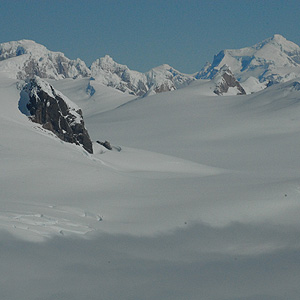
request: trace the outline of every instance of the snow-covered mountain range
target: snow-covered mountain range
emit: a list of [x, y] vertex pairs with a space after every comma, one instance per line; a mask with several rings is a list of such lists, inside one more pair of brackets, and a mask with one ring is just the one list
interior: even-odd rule
[[[64, 79], [74, 80], [81, 78], [86, 79], [84, 88], [86, 97], [96, 98], [100, 95], [96, 92], [104, 85], [134, 97], [143, 97], [160, 93], [174, 91], [191, 85], [196, 85], [203, 95], [244, 95], [259, 91], [277, 83], [284, 82], [300, 76], [300, 47], [292, 42], [288, 41], [280, 35], [275, 35], [251, 47], [234, 50], [223, 50], [215, 56], [212, 64], [207, 63], [200, 72], [192, 75], [184, 74], [165, 64], [152, 69], [145, 73], [131, 70], [125, 65], [118, 64], [108, 55], [93, 62], [89, 69], [81, 59], [70, 60], [62, 52], [52, 52], [42, 45], [30, 40], [23, 40], [4, 43], [0, 44], [0, 72], [4, 73], [10, 78], [25, 81], [31, 80], [20, 93], [27, 94], [28, 103], [24, 106], [24, 101], [20, 101], [23, 105], [23, 112], [27, 110], [32, 113], [31, 119], [41, 124], [52, 131], [63, 140], [81, 145], [89, 152], [93, 152], [92, 143], [85, 127], [79, 107], [76, 113], [80, 114], [79, 121], [74, 123], [74, 115], [67, 109], [72, 101], [59, 92], [52, 86], [41, 78], [48, 80], [54, 80], [53, 85]], [[51, 116], [61, 116], [61, 120], [54, 120]], [[41, 99], [40, 94], [47, 95], [46, 99]], [[109, 103], [107, 107], [112, 107]]]
[[192, 75], [188, 75], [181, 73], [170, 66], [166, 64], [152, 69], [148, 72], [142, 73], [130, 70], [126, 65], [122, 65], [115, 62], [108, 55], [103, 58], [96, 60], [91, 66], [91, 72], [92, 76], [96, 81], [115, 88], [122, 91], [139, 96], [143, 96], [162, 92], [171, 91], [186, 86], [190, 83], [196, 79]]
[[137, 96], [140, 96], [162, 92], [171, 91], [184, 86], [195, 80], [194, 76], [182, 74], [166, 64], [153, 69], [146, 73], [142, 73], [130, 70], [127, 66], [116, 63], [108, 55], [93, 62], [90, 69], [86, 65], [81, 59], [72, 60], [68, 59], [63, 53], [50, 51], [44, 46], [29, 40], [21, 40], [14, 42], [9, 42], [0, 44], [0, 70], [9, 73], [12, 78], [23, 79], [30, 78], [36, 75], [42, 78], [54, 79], [57, 80], [67, 78], [91, 77], [97, 82]]
[[[171, 91], [185, 87], [200, 79], [212, 80], [215, 86], [211, 91], [217, 91], [220, 83], [218, 76], [219, 71], [225, 66], [234, 78], [229, 82], [238, 81], [241, 86], [237, 94], [242, 93], [241, 88], [248, 94], [261, 90], [275, 83], [284, 82], [300, 76], [300, 47], [292, 42], [288, 41], [282, 35], [275, 35], [253, 46], [235, 50], [222, 50], [214, 58], [213, 63], [207, 63], [197, 74], [184, 74], [165, 64], [154, 68], [145, 73], [131, 70], [125, 65], [119, 64], [108, 55], [93, 62], [89, 69], [81, 59], [69, 60], [63, 53], [50, 51], [46, 47], [29, 40], [23, 40], [0, 44], [0, 70], [9, 73], [11, 77], [19, 79], [31, 78], [35, 75], [44, 78], [59, 80], [66, 78], [78, 78], [82, 77], [91, 79], [86, 91], [92, 95], [95, 91], [95, 85], [102, 84], [135, 96], [145, 96], [167, 91]], [[215, 92], [219, 95], [223, 95], [228, 92]]]
[[[62, 52], [52, 52], [42, 45], [30, 40], [23, 40], [0, 44], [0, 72], [4, 73], [10, 78], [20, 80], [20, 86], [24, 86], [23, 81], [31, 80], [21, 91], [21, 112], [31, 111], [31, 120], [41, 124], [65, 141], [81, 145], [88, 152], [93, 153], [93, 147], [88, 133], [85, 128], [80, 109], [69, 109], [71, 101], [41, 78], [52, 81], [53, 85], [62, 80], [67, 79], [73, 80], [81, 78], [86, 80], [84, 90], [87, 97], [96, 98], [100, 95], [96, 90], [101, 90], [101, 86], [106, 86], [135, 97], [143, 97], [160, 93], [174, 91], [191, 85], [196, 85], [203, 95], [244, 95], [259, 91], [268, 87], [275, 83], [284, 82], [300, 76], [300, 47], [277, 34], [251, 47], [235, 50], [224, 50], [215, 56], [212, 64], [206, 64], [200, 72], [192, 75], [184, 74], [165, 64], [152, 69], [145, 73], [131, 70], [125, 65], [118, 64], [108, 55], [93, 62], [89, 69], [81, 59], [70, 60]], [[24, 94], [28, 103], [23, 102]], [[116, 104], [107, 104], [110, 108]], [[72, 111], [79, 115], [77, 119]]]

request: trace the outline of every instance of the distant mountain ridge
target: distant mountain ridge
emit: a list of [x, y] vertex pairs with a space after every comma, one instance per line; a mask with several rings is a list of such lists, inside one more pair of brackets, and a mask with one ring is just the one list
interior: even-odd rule
[[116, 63], [110, 56], [106, 55], [105, 57], [96, 60], [91, 66], [91, 72], [92, 76], [95, 80], [104, 84], [115, 88], [124, 92], [128, 92], [135, 95], [140, 96], [174, 90], [187, 85], [196, 79], [192, 75], [188, 75], [181, 73], [170, 66], [165, 64], [152, 69], [144, 74], [136, 71], [130, 70], [127, 66]]
[[214, 58], [212, 63], [208, 63], [196, 74], [184, 74], [165, 64], [154, 68], [147, 72], [143, 73], [129, 69], [126, 65], [119, 64], [107, 55], [93, 62], [89, 69], [81, 59], [72, 60], [67, 58], [63, 53], [50, 51], [45, 47], [31, 40], [22, 40], [0, 44], [0, 70], [9, 73], [11, 77], [23, 80], [37, 76], [41, 78], [58, 80], [66, 78], [78, 78], [83, 77], [92, 78], [86, 91], [92, 95], [94, 92], [93, 81], [139, 97], [182, 88], [199, 79], [214, 80], [215, 87], [214, 92], [219, 95], [227, 94], [225, 90], [218, 92], [219, 77], [220, 71], [225, 65], [233, 79], [229, 82], [239, 82], [240, 88], [236, 89], [237, 94], [243, 94], [242, 89], [248, 94], [261, 90], [273, 84], [290, 80], [300, 76], [300, 47], [294, 43], [287, 40], [278, 33], [273, 36], [253, 46], [239, 49], [229, 49], [220, 51]]
[[180, 72], [167, 65], [163, 65], [155, 68], [146, 73], [131, 70], [125, 65], [118, 64], [108, 55], [93, 62], [90, 69], [81, 59], [72, 60], [67, 58], [63, 53], [50, 51], [44, 46], [30, 40], [19, 40], [0, 44], [0, 70], [9, 73], [11, 77], [23, 80], [37, 76], [41, 78], [60, 80], [66, 78], [90, 77], [100, 83], [137, 96], [142, 96], [167, 91], [171, 91], [189, 84], [196, 79], [191, 75], [187, 75]]

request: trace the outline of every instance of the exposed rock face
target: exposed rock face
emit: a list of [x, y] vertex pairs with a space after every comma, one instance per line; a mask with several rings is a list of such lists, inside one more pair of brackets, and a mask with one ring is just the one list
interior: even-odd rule
[[246, 93], [242, 86], [240, 84], [236, 79], [230, 69], [227, 65], [224, 65], [216, 75], [215, 74], [214, 80], [216, 83], [216, 87], [214, 91], [214, 93], [218, 95], [222, 95], [228, 93], [231, 88], [231, 94], [241, 95], [245, 95]]
[[105, 142], [97, 141], [96, 140], [97, 143], [105, 147], [106, 149], [111, 150], [112, 150], [112, 146], [111, 146], [110, 142], [106, 141]]
[[74, 143], [81, 146], [90, 153], [93, 153], [92, 143], [84, 124], [81, 110], [65, 96], [56, 90], [48, 83], [37, 77], [33, 77], [24, 87], [21, 93], [21, 97], [25, 97], [26, 105], [31, 121], [42, 124], [44, 128], [53, 132], [62, 140], [69, 143]]
[[292, 83], [292, 86], [295, 91], [300, 91], [300, 82], [296, 81]]

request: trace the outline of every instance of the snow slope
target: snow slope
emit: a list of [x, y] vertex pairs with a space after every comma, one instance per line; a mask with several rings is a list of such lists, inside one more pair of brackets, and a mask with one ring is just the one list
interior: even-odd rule
[[93, 95], [87, 94], [88, 79], [64, 80], [55, 82], [55, 87], [82, 108], [86, 126], [93, 141], [108, 139], [119, 151], [109, 151], [95, 142], [93, 156], [80, 147], [63, 142], [37, 124], [32, 123], [17, 107], [20, 96], [16, 79], [12, 79], [4, 72], [0, 72], [0, 167], [0, 250], [0, 299], [71, 299], [123, 299], [286, 300], [298, 300], [300, 269], [299, 219], [300, 205], [300, 155], [300, 79], [277, 84], [251, 95], [214, 97], [212, 81], [202, 80], [182, 89], [138, 99], [100, 84]]
[[[163, 229], [160, 223], [156, 223], [151, 213], [144, 221], [148, 220], [148, 225], [135, 227], [141, 214], [130, 208], [139, 200], [130, 196], [123, 198], [122, 193], [131, 191], [133, 182], [140, 181], [140, 185], [144, 187], [145, 198], [152, 199], [152, 189], [147, 187], [148, 177], [157, 173], [159, 177], [210, 176], [224, 171], [216, 168], [194, 163], [173, 157], [126, 148], [117, 153], [109, 153], [99, 145], [95, 145], [96, 155], [90, 155], [82, 149], [72, 144], [68, 145], [60, 140], [54, 135], [37, 124], [30, 122], [25, 115], [21, 114], [18, 108], [19, 92], [16, 88], [16, 82], [5, 78], [1, 78], [1, 96], [2, 102], [1, 125], [1, 155], [3, 167], [6, 171], [1, 177], [1, 198], [5, 203], [6, 208], [2, 218], [4, 227], [14, 233], [26, 236], [40, 239], [54, 232], [88, 232], [101, 228], [103, 231], [108, 224], [107, 230], [118, 231], [118, 222], [125, 223], [130, 220], [128, 225], [122, 225], [125, 232], [145, 232], [150, 233]], [[110, 207], [112, 197], [125, 208], [120, 210]], [[100, 129], [94, 137], [94, 141], [106, 134]], [[108, 221], [100, 224], [98, 220], [103, 214]], [[164, 220], [166, 228], [172, 228], [171, 222]], [[156, 189], [162, 189], [160, 182]], [[23, 217], [22, 210], [27, 212]], [[93, 216], [85, 218], [85, 214]], [[19, 189], [12, 189], [17, 185]], [[87, 203], [84, 199], [89, 199]]]
[[111, 110], [123, 104], [136, 99], [136, 96], [127, 94], [115, 89], [110, 88], [104, 85], [88, 78], [78, 78], [76, 79], [52, 80], [48, 80], [54, 87], [60, 91], [70, 99], [71, 99], [77, 103], [79, 107], [83, 109], [84, 114], [95, 114], [100, 112], [107, 111]]

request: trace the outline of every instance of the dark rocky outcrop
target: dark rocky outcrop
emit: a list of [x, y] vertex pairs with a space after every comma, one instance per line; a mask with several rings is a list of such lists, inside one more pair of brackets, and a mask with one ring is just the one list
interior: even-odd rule
[[222, 95], [227, 93], [230, 87], [231, 88], [236, 88], [236, 94], [239, 95], [245, 95], [246, 93], [242, 86], [240, 84], [236, 79], [230, 69], [227, 65], [224, 65], [220, 70], [215, 76], [214, 79], [216, 83], [216, 88], [214, 89], [214, 93], [218, 95]]
[[106, 142], [96, 141], [97, 143], [105, 147], [106, 149], [111, 150], [113, 149], [110, 143], [111, 142], [105, 141]]
[[62, 140], [69, 143], [74, 143], [81, 146], [90, 153], [93, 153], [92, 143], [83, 121], [82, 112], [78, 107], [62, 94], [54, 89], [50, 84], [36, 76], [25, 85], [21, 93], [21, 97], [26, 98], [26, 105], [30, 119], [34, 122], [41, 124], [44, 128], [53, 132]]
[[292, 88], [296, 91], [300, 91], [300, 82], [296, 81], [292, 83]]

